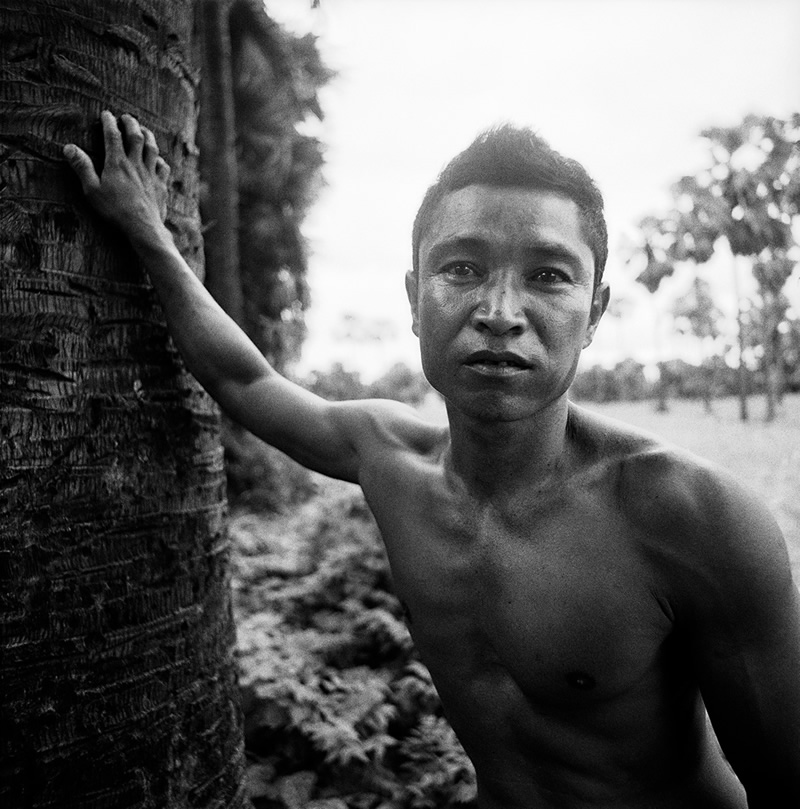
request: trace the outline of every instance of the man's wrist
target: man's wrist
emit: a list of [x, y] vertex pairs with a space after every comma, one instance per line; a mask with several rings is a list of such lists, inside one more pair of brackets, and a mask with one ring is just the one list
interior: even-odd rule
[[176, 252], [177, 248], [171, 233], [164, 223], [159, 222], [158, 224], [132, 232], [127, 234], [132, 246], [139, 257], [146, 262], [157, 256]]

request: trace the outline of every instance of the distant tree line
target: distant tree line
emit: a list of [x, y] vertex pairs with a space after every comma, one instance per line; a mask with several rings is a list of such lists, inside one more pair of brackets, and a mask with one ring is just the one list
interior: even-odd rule
[[[649, 380], [643, 364], [628, 358], [609, 368], [593, 366], [577, 374], [570, 391], [572, 397], [577, 400], [602, 403], [607, 402], [657, 400], [661, 397], [702, 400], [709, 410], [715, 398], [739, 395], [740, 382], [738, 369], [727, 364], [721, 356], [712, 356], [699, 365], [676, 358], [657, 363], [658, 378]], [[782, 355], [785, 385], [783, 392], [800, 393], [800, 329], [796, 325]], [[764, 371], [756, 370], [747, 375], [747, 394], [765, 394], [767, 387]]]
[[314, 371], [301, 383], [313, 392], [329, 400], [341, 401], [355, 399], [379, 398], [396, 400], [412, 405], [420, 405], [427, 397], [433, 393], [433, 389], [421, 371], [414, 371], [402, 362], [395, 363], [387, 371], [374, 381], [367, 383], [363, 381], [359, 372], [347, 369], [342, 364], [337, 362], [328, 369]]

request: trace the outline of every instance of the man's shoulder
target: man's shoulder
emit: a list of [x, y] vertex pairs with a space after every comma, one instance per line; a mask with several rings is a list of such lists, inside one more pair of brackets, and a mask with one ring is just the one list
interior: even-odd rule
[[759, 553], [779, 535], [773, 518], [762, 501], [740, 481], [717, 465], [634, 427], [581, 410], [579, 418], [594, 450], [613, 471], [616, 504], [635, 528], [653, 540], [653, 544], [667, 553], [677, 553], [687, 560], [716, 562], [731, 554], [742, 556]]
[[624, 422], [611, 418], [570, 402], [567, 426], [568, 435], [583, 451], [589, 458], [604, 459], [611, 461], [617, 461], [655, 451], [668, 449], [667, 445], [655, 435]]
[[385, 458], [391, 452], [429, 455], [447, 439], [447, 425], [435, 423], [425, 418], [411, 406], [401, 402], [387, 399], [367, 399], [334, 403], [339, 419], [349, 423], [357, 437], [362, 452], [367, 456], [373, 452]]

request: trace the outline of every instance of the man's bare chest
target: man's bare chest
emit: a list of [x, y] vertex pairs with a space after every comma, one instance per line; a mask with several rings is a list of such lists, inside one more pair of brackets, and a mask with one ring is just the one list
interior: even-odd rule
[[531, 701], [547, 703], [610, 699], [629, 689], [653, 668], [670, 625], [654, 594], [653, 572], [637, 548], [637, 538], [621, 514], [593, 492], [576, 492], [546, 505], [518, 502], [509, 508], [474, 508], [422, 487], [410, 498], [376, 514], [387, 544], [396, 590], [404, 604], [414, 639], [435, 678], [456, 682], [510, 678]]

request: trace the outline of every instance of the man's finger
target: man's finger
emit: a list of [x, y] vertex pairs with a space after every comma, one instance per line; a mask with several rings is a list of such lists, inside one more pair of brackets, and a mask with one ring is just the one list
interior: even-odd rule
[[101, 112], [101, 120], [103, 128], [105, 151], [105, 158], [107, 163], [112, 160], [117, 161], [123, 156], [123, 149], [122, 136], [115, 117], [110, 111], [105, 110]]
[[124, 113], [120, 118], [120, 126], [124, 133], [128, 158], [135, 163], [142, 163], [143, 155], [143, 148], [145, 140], [141, 127], [137, 119], [128, 113]]
[[145, 127], [141, 127], [144, 138], [143, 157], [143, 161], [145, 166], [150, 172], [154, 171], [159, 154], [158, 146], [154, 135], [152, 131]]
[[88, 194], [98, 188], [100, 184], [100, 180], [89, 156], [81, 149], [74, 144], [66, 144], [63, 149], [63, 153], [69, 164], [76, 174], [83, 188], [84, 194]]
[[155, 164], [156, 174], [162, 181], [166, 182], [171, 172], [170, 166], [166, 162], [162, 157], [158, 157]]

